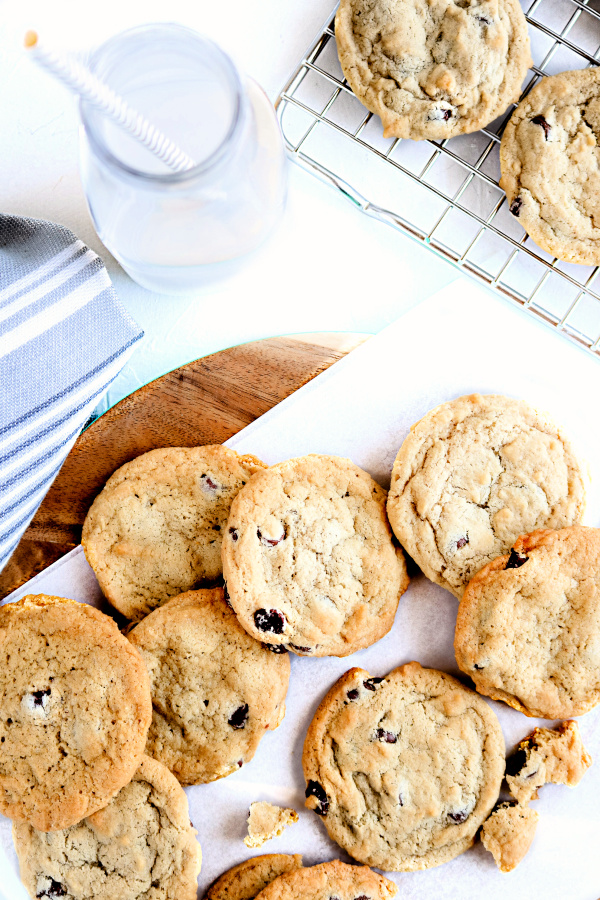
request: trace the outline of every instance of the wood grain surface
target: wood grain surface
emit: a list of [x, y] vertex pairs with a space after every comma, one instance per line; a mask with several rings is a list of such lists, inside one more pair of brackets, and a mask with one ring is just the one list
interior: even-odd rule
[[0, 576], [0, 599], [50, 565], [80, 542], [82, 524], [91, 503], [110, 475], [125, 462], [148, 450], [168, 446], [192, 446], [223, 442], [331, 365], [364, 339], [362, 335], [308, 335], [297, 337], [273, 338], [234, 347], [189, 363], [144, 386], [117, 404], [80, 435], [24, 536]]

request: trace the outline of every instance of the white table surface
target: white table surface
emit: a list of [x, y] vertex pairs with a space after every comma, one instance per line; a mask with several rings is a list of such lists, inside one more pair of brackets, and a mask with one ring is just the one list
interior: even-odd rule
[[287, 212], [276, 234], [239, 274], [229, 280], [182, 299], [149, 292], [135, 285], [108, 253], [93, 230], [80, 183], [78, 167], [78, 123], [74, 100], [67, 90], [29, 60], [22, 45], [25, 30], [34, 27], [48, 45], [79, 52], [89, 50], [120, 30], [149, 21], [176, 21], [209, 35], [234, 57], [239, 66], [260, 82], [273, 101], [330, 13], [335, 0], [229, 0], [225, 3], [201, 0], [104, 0], [99, 4], [80, 4], [67, 0], [0, 1], [0, 212], [54, 220], [69, 227], [103, 258], [123, 303], [146, 332], [145, 340], [111, 390], [106, 407], [138, 386], [185, 362], [238, 343], [273, 335], [332, 330], [375, 333], [439, 288], [458, 277], [456, 269], [406, 237], [356, 211], [334, 191], [295, 166], [290, 166], [290, 191]]

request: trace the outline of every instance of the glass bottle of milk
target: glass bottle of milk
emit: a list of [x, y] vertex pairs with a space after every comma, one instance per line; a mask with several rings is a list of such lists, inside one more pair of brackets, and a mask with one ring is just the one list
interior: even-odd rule
[[271, 103], [256, 82], [241, 76], [228, 56], [211, 41], [182, 26], [162, 24], [135, 28], [113, 37], [93, 54], [89, 67], [198, 163], [194, 168], [176, 174], [130, 136], [88, 104], [81, 103], [81, 162], [82, 180], [90, 212], [100, 238], [132, 278], [147, 289], [164, 293], [187, 293], [235, 270], [247, 255], [260, 246], [277, 223], [284, 209], [286, 186], [286, 162], [280, 130]]

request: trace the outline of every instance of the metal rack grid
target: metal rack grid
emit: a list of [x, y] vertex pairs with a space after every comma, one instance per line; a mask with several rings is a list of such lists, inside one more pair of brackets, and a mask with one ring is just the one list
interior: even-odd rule
[[[380, 119], [366, 110], [352, 94], [339, 65], [334, 36], [334, 12], [280, 95], [276, 105], [288, 151], [296, 162], [334, 186], [364, 213], [401, 230], [538, 317], [600, 360], [600, 268], [564, 263], [539, 249], [508, 210], [507, 199], [499, 187], [499, 146], [502, 130], [517, 104], [513, 104], [504, 115], [481, 131], [437, 142], [383, 139]], [[522, 96], [526, 95], [542, 76], [600, 64], [600, 0], [525, 0], [524, 10], [529, 27], [534, 64], [529, 71]]]

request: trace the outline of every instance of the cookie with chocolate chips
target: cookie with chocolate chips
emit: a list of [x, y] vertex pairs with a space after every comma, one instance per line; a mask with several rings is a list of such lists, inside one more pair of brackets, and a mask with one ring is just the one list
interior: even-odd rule
[[543, 250], [564, 261], [597, 266], [600, 262], [600, 73], [598, 66], [542, 78], [517, 107], [504, 131], [500, 148], [501, 178], [500, 185], [506, 193], [510, 211], [526, 231]]
[[341, 0], [336, 17], [335, 32], [340, 62], [348, 83], [359, 100], [382, 119], [385, 137], [438, 140], [478, 130], [503, 113], [512, 102], [518, 100], [531, 58], [526, 22], [518, 0], [354, 0]]
[[298, 655], [345, 656], [376, 642], [391, 629], [401, 594], [407, 589], [408, 577], [402, 552], [395, 546], [385, 511], [386, 493], [369, 475], [347, 459], [332, 456], [310, 455], [282, 462], [254, 475], [233, 502], [223, 545], [223, 569], [232, 606], [244, 628], [255, 638], [278, 648], [287, 647]]
[[538, 789], [547, 783], [564, 784], [570, 787], [576, 786], [592, 763], [592, 759], [584, 748], [578, 726], [574, 720], [561, 723], [556, 729], [537, 728], [524, 740], [520, 742], [515, 752], [508, 757], [506, 768], [506, 779], [511, 793], [521, 804], [525, 804], [538, 797]]
[[291, 855], [281, 854], [267, 854], [246, 860], [223, 874], [209, 889], [204, 900], [255, 900], [258, 894], [273, 881], [280, 876], [295, 869], [302, 868], [302, 857], [298, 854]]
[[433, 867], [453, 859], [473, 844], [477, 830], [486, 819], [498, 797], [504, 771], [504, 741], [499, 722], [487, 702], [447, 674], [411, 662], [377, 679], [358, 667], [350, 670], [335, 684], [323, 700], [309, 728], [304, 744], [303, 765], [306, 782], [306, 805], [318, 814], [331, 837], [357, 861], [389, 871], [414, 871]]
[[298, 869], [287, 873], [276, 879], [257, 896], [256, 900], [388, 900], [396, 895], [397, 889], [396, 885], [388, 879], [364, 866], [353, 866], [334, 860], [316, 866]]
[[128, 619], [138, 620], [171, 597], [190, 589], [214, 583], [222, 574], [221, 547], [223, 534], [233, 498], [254, 472], [264, 468], [264, 464], [253, 456], [242, 456], [220, 445], [188, 448], [168, 448], [152, 450], [121, 466], [111, 477], [90, 508], [83, 526], [82, 543], [86, 556], [108, 601]]
[[25, 821], [43, 831], [63, 829], [101, 808], [131, 779], [143, 755], [151, 714], [150, 688], [146, 669], [138, 651], [122, 636], [113, 620], [93, 607], [72, 600], [44, 595], [31, 595], [0, 608], [0, 812], [16, 821]]
[[398, 539], [429, 579], [446, 588], [460, 598], [468, 581], [485, 565], [511, 548], [518, 536], [538, 528], [559, 528], [580, 522], [584, 508], [585, 490], [583, 470], [566, 435], [546, 416], [522, 401], [498, 395], [472, 394], [439, 405], [413, 425], [394, 462], [387, 508], [390, 523]]
[[253, 758], [261, 739], [268, 731], [277, 728], [283, 719], [290, 669], [289, 654], [275, 655], [263, 644], [255, 640], [241, 627], [221, 588], [183, 593], [164, 604], [139, 623], [127, 636], [139, 651], [149, 671], [153, 709], [146, 752], [166, 765], [183, 784], [205, 783], [228, 775]]
[[[501, 556], [484, 567], [467, 586], [458, 611], [454, 646], [458, 666], [472, 678], [479, 692], [506, 703], [527, 715], [551, 719], [581, 715], [600, 702], [600, 530], [582, 526], [573, 526], [556, 531], [542, 530], [518, 538], [511, 555]], [[519, 561], [517, 566], [511, 565], [511, 560]]]
[[201, 850], [188, 814], [188, 802], [184, 791], [168, 770], [155, 760], [144, 756], [131, 781], [119, 791], [107, 806], [67, 829], [45, 834], [24, 823], [14, 825], [13, 834], [22, 879], [31, 897], [39, 900], [159, 900], [196, 900], [198, 876], [201, 864]]

